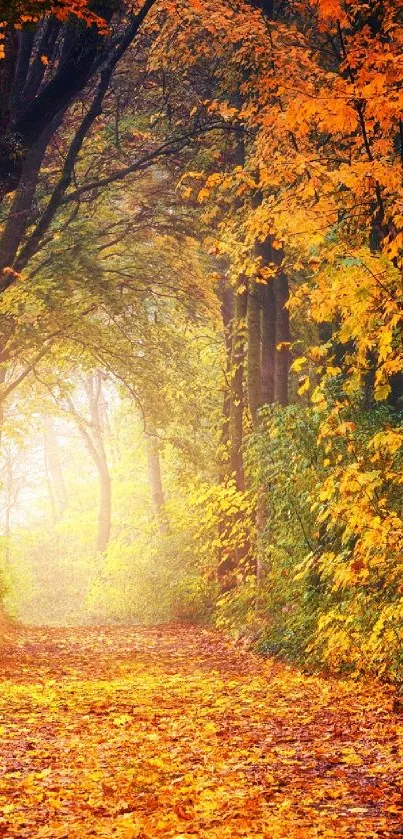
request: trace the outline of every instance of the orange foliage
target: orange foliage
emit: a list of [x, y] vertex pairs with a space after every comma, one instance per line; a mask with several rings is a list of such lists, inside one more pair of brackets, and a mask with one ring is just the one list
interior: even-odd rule
[[52, 15], [62, 21], [66, 20], [71, 14], [78, 18], [86, 21], [88, 25], [95, 25], [102, 30], [105, 30], [105, 21], [91, 9], [92, 4], [87, 0], [22, 0], [12, 4], [0, 2], [0, 23], [11, 23], [15, 28], [20, 29], [30, 24], [35, 23], [45, 16]]

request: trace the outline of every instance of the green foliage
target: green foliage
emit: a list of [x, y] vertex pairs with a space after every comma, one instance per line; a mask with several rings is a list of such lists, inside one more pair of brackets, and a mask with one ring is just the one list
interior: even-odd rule
[[[319, 667], [341, 673], [361, 671], [383, 674], [400, 684], [403, 680], [402, 654], [403, 626], [400, 565], [401, 547], [399, 516], [403, 499], [401, 481], [397, 480], [402, 467], [400, 414], [384, 406], [364, 408], [359, 398], [355, 403], [336, 403], [338, 434], [333, 426], [330, 436], [323, 430], [329, 415], [295, 405], [287, 408], [269, 407], [262, 410], [260, 429], [247, 440], [247, 469], [250, 491], [255, 494], [261, 525], [256, 550], [260, 569], [258, 579], [248, 579], [218, 600], [218, 623], [242, 634], [248, 624], [254, 628], [260, 650], [293, 660], [306, 667]], [[396, 529], [391, 534], [391, 516]]]
[[311, 506], [311, 498], [319, 484], [323, 469], [322, 459], [316, 445], [317, 419], [310, 409], [293, 406], [285, 409], [273, 405], [262, 410], [260, 429], [248, 439], [246, 454], [248, 480], [256, 495], [261, 525], [257, 547], [258, 560], [260, 566], [259, 583], [256, 595], [258, 622], [261, 627], [259, 645], [262, 650], [302, 661], [306, 645], [310, 639], [321, 595], [321, 583], [313, 569], [302, 585], [297, 573], [307, 556], [314, 556], [317, 550], [318, 538]]
[[206, 622], [210, 617], [213, 603], [211, 593], [193, 564], [184, 562], [186, 547], [178, 534], [166, 534], [163, 538], [152, 525], [128, 545], [115, 540], [111, 542], [86, 599], [86, 606], [94, 622], [132, 622], [142, 624], [152, 624], [170, 621]]
[[44, 528], [43, 523], [20, 532], [11, 539], [10, 547], [9, 584], [5, 599], [6, 610], [14, 617], [27, 623], [38, 624], [63, 624], [86, 623], [89, 619], [83, 608], [83, 593], [88, 587], [94, 572], [94, 560], [91, 550], [83, 537], [79, 532], [75, 521], [75, 529], [63, 532], [59, 529], [50, 527]]
[[234, 480], [230, 479], [220, 484], [201, 482], [194, 484], [189, 494], [189, 504], [192, 512], [194, 548], [197, 552], [200, 564], [207, 575], [220, 574], [220, 566], [230, 564], [236, 577], [242, 580], [248, 571], [251, 558], [251, 549], [254, 538], [254, 494], [236, 490]]
[[237, 585], [219, 596], [216, 603], [215, 618], [215, 623], [218, 628], [235, 637], [252, 633], [257, 628], [261, 629], [264, 624], [265, 616], [257, 611], [258, 599], [258, 589], [256, 576], [248, 573]]

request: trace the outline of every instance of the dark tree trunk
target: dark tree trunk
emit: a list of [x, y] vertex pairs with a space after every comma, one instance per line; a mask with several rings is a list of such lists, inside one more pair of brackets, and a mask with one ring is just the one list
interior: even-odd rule
[[[259, 292], [261, 307], [261, 380], [262, 400], [263, 404], [275, 402], [275, 378], [276, 356], [276, 319], [276, 302], [275, 279], [269, 279], [259, 284]], [[255, 253], [260, 259], [260, 269], [279, 269], [283, 256], [282, 252], [273, 248], [272, 238], [269, 234], [263, 242], [257, 242], [255, 246]], [[258, 202], [262, 199], [258, 195]]]
[[[145, 0], [137, 14], [133, 16], [118, 39], [108, 38], [93, 26], [89, 26], [73, 17], [69, 17], [59, 36], [60, 23], [51, 18], [39, 26], [33, 38], [28, 32], [17, 33], [11, 26], [5, 31], [5, 57], [0, 63], [0, 200], [18, 187], [26, 157], [41, 135], [59, 114], [66, 109], [83, 90], [91, 78], [101, 69], [101, 75], [108, 66], [113, 69], [136, 36], [143, 21], [157, 0]], [[96, 0], [91, 5], [92, 10], [109, 23], [121, 7], [120, 0]], [[53, 72], [46, 76], [42, 55], [51, 60]], [[59, 43], [58, 60], [54, 59], [55, 46]], [[30, 63], [30, 58], [35, 51], [35, 57]]]
[[262, 335], [262, 358], [261, 362], [262, 374], [262, 399], [264, 404], [270, 403], [274, 403], [275, 359], [276, 361], [276, 304], [273, 281], [271, 280], [265, 285], [261, 286], [261, 292], [262, 302], [261, 311], [262, 323], [261, 327]]
[[290, 351], [289, 347], [290, 339], [289, 314], [286, 305], [289, 299], [288, 284], [287, 277], [281, 269], [274, 281], [274, 286], [276, 305], [276, 349], [275, 374], [274, 401], [279, 403], [285, 407], [288, 403], [288, 385], [290, 365]]
[[221, 303], [221, 312], [223, 328], [225, 349], [225, 367], [221, 433], [220, 438], [219, 465], [220, 470], [219, 479], [221, 483], [224, 480], [228, 472], [228, 459], [230, 444], [230, 425], [231, 403], [231, 371], [232, 349], [232, 334], [234, 311], [234, 293], [232, 287], [223, 280], [220, 285], [219, 292]]
[[263, 402], [262, 393], [262, 371], [261, 362], [262, 358], [261, 343], [261, 300], [260, 289], [257, 282], [250, 283], [247, 305], [247, 359], [248, 381], [248, 399], [253, 428], [257, 430], [258, 424], [258, 412]]
[[230, 418], [230, 433], [231, 441], [230, 462], [231, 472], [235, 474], [236, 486], [238, 490], [243, 491], [245, 487], [242, 448], [243, 439], [244, 387], [245, 339], [248, 291], [245, 278], [241, 276], [239, 281], [235, 296], [235, 304], [231, 367], [231, 395]]
[[[53, 77], [39, 89], [45, 70], [39, 54], [32, 63], [27, 84], [22, 91], [16, 89], [15, 84], [20, 78], [22, 69], [27, 62], [26, 54], [27, 48], [26, 39], [17, 41], [17, 33], [7, 39], [5, 64], [0, 70], [2, 100], [0, 152], [1, 156], [0, 175], [0, 198], [18, 187], [26, 155], [35, 144], [44, 130], [50, 125], [57, 114], [66, 107], [84, 87], [89, 79], [97, 57], [105, 47], [105, 39], [93, 28], [73, 20], [67, 23], [65, 29], [65, 40], [70, 38], [72, 42], [67, 56], [59, 65]], [[48, 21], [42, 29], [42, 39], [38, 29], [38, 45], [43, 38], [43, 29], [47, 30], [53, 22]], [[106, 16], [111, 19], [114, 10], [105, 8]], [[36, 78], [35, 70], [39, 70], [40, 78]], [[70, 37], [73, 29], [75, 33], [74, 40]]]
[[16, 66], [18, 59], [18, 36], [13, 27], [7, 27], [4, 31], [4, 38], [3, 42], [4, 54], [0, 62], [0, 203], [6, 193], [12, 190], [18, 184], [13, 179], [13, 172], [20, 167], [17, 156], [16, 139], [9, 131], [9, 127], [11, 120], [11, 95]]
[[27, 156], [24, 165], [20, 183], [8, 215], [8, 219], [0, 243], [0, 273], [7, 267], [12, 267], [19, 247], [29, 224], [40, 169], [53, 128], [45, 130]]
[[[20, 103], [27, 78], [33, 48], [35, 39], [35, 33], [33, 29], [28, 29], [18, 32], [18, 58], [13, 83], [12, 91], [10, 96], [11, 110], [16, 114]], [[41, 62], [43, 70], [45, 70], [45, 65]], [[38, 58], [45, 53], [40, 52]]]

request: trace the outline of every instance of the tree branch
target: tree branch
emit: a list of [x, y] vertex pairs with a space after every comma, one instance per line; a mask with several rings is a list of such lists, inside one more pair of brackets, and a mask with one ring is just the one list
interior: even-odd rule
[[123, 179], [128, 175], [137, 171], [141, 171], [149, 166], [157, 159], [171, 154], [182, 149], [196, 138], [211, 131], [218, 130], [227, 131], [244, 132], [244, 127], [240, 125], [229, 124], [221, 122], [203, 126], [185, 133], [176, 138], [172, 138], [153, 151], [143, 155], [128, 166], [116, 171], [105, 177], [82, 185], [72, 192], [65, 195], [61, 203], [64, 204], [77, 200], [83, 194], [92, 190], [97, 189]]

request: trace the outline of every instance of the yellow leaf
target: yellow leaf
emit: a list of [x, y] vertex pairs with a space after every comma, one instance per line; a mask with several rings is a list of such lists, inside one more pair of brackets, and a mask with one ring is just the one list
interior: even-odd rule
[[299, 373], [305, 365], [307, 361], [306, 357], [302, 356], [301, 356], [294, 360], [294, 361], [291, 366], [291, 370], [297, 373]]

